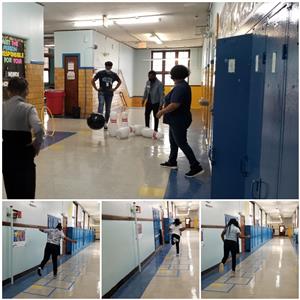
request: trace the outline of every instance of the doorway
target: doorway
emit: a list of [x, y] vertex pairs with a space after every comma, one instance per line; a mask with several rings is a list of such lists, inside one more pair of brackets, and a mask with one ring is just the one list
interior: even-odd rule
[[185, 227], [187, 228], [191, 228], [191, 218], [186, 218], [185, 221]]
[[[245, 236], [245, 216], [241, 215], [240, 218], [240, 219], [241, 235]], [[246, 246], [245, 247], [246, 243], [245, 239], [241, 239], [242, 248], [242, 252], [243, 252], [247, 251], [245, 250]]]
[[285, 236], [286, 232], [286, 229], [284, 225], [280, 225], [279, 228], [279, 236]]
[[64, 65], [65, 99], [65, 115], [68, 116], [74, 116], [78, 110], [79, 105], [78, 104], [78, 64], [79, 56], [75, 55], [65, 55], [64, 58]]
[[[63, 216], [63, 232], [65, 235], [66, 237], [67, 235], [67, 229], [68, 221], [67, 217]], [[68, 254], [67, 253], [67, 243], [65, 239], [63, 239], [63, 248], [62, 255]]]

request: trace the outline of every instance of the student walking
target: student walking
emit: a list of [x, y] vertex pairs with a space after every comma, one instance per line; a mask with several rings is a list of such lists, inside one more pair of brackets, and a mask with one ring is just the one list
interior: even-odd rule
[[37, 272], [39, 276], [43, 276], [41, 272], [46, 264], [50, 258], [52, 255], [53, 271], [54, 277], [58, 276], [57, 275], [57, 258], [60, 254], [60, 245], [61, 239], [64, 239], [72, 243], [77, 243], [77, 241], [69, 238], [65, 236], [62, 230], [62, 226], [60, 222], [56, 227], [55, 229], [45, 229], [39, 228], [40, 232], [47, 233], [47, 242], [44, 253], [44, 257], [39, 267], [38, 268]]
[[249, 236], [245, 236], [241, 235], [241, 232], [240, 227], [237, 220], [235, 219], [231, 219], [225, 227], [221, 235], [221, 237], [224, 243], [224, 255], [222, 260], [219, 266], [219, 272], [224, 272], [224, 266], [229, 256], [229, 253], [231, 253], [232, 261], [232, 272], [235, 272], [236, 264], [236, 257], [238, 246], [238, 244], [239, 238], [243, 239], [251, 237]]

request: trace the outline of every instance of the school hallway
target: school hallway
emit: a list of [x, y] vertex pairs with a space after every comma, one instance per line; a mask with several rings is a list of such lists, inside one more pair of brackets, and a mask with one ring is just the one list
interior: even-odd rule
[[[201, 298], [266, 298], [272, 299], [281, 298], [298, 298], [298, 276], [299, 264], [297, 251], [293, 246], [289, 238], [274, 238], [268, 242], [256, 251], [248, 256], [237, 265], [236, 274], [232, 275], [230, 269], [214, 281], [207, 286], [205, 276], [202, 279], [202, 287]], [[228, 262], [229, 266], [232, 263]]]
[[151, 281], [143, 293], [142, 298], [153, 298], [151, 299], [160, 298], [164, 299], [168, 298], [170, 299], [181, 298], [199, 298], [199, 282], [197, 274], [199, 274], [199, 231], [183, 231], [180, 243], [180, 255], [176, 257], [176, 249], [174, 245], [168, 253]]
[[[102, 245], [102, 271], [103, 277], [102, 298], [130, 298], [134, 299], [143, 298], [153, 299], [176, 298], [186, 299], [199, 298], [199, 234], [198, 221], [199, 203], [195, 201], [184, 201], [146, 201], [128, 202], [104, 201], [102, 208], [103, 240]], [[182, 222], [179, 228], [182, 228], [179, 246], [179, 255], [176, 255], [176, 246], [171, 246], [171, 236], [174, 229], [175, 220]], [[120, 244], [124, 245], [122, 249], [117, 249]], [[135, 217], [134, 212], [137, 207], [138, 212]]]
[[[100, 256], [100, 243], [98, 242], [89, 246], [73, 256], [61, 265], [58, 268], [57, 278], [53, 278], [53, 274], [51, 271], [33, 284], [25, 289], [13, 298], [69, 298], [75, 299], [90, 298], [94, 299], [100, 298], [100, 266], [99, 262]], [[37, 273], [35, 276], [38, 277]]]
[[[9, 84], [13, 77], [25, 78], [28, 84], [28, 95], [23, 99], [34, 107], [43, 124], [43, 128], [37, 120], [42, 148], [37, 157], [32, 154], [23, 160], [30, 160], [27, 177], [32, 190], [28, 196], [24, 188], [20, 188], [18, 198], [57, 199], [299, 199], [298, 138], [298, 77], [298, 43], [299, 3], [295, 2], [134, 2], [113, 3], [99, 2], [4, 2], [2, 11], [3, 27], [3, 124], [4, 133], [8, 135], [26, 131], [31, 142], [31, 128], [15, 119], [15, 107], [19, 102], [10, 101]], [[8, 149], [4, 153], [5, 166], [4, 175], [8, 194], [3, 183], [3, 198], [17, 198], [8, 191], [11, 183], [17, 185], [23, 180], [14, 180], [20, 164], [14, 165], [17, 154], [13, 155], [15, 138], [7, 139], [5, 134], [4, 143]], [[174, 156], [168, 162], [170, 151], [169, 126], [173, 133]], [[153, 118], [160, 115], [158, 131], [154, 131]], [[176, 161], [177, 146], [183, 149], [190, 161], [192, 168], [181, 150]], [[159, 165], [167, 162], [173, 164], [173, 169], [164, 169]], [[12, 116], [4, 109], [12, 104]], [[145, 120], [145, 109], [150, 117], [150, 125]], [[13, 20], [18, 20], [22, 26], [17, 26]], [[36, 165], [36, 177], [34, 173], [33, 159]], [[178, 31], [178, 24], [185, 24]], [[176, 172], [176, 162], [180, 168]]]
[[[80, 199], [90, 198], [95, 199], [138, 198], [208, 198], [210, 193], [210, 167], [206, 154], [207, 150], [201, 118], [201, 114], [197, 111], [193, 112], [194, 121], [189, 133], [189, 139], [197, 157], [205, 169], [205, 173], [194, 178], [185, 178], [184, 174], [189, 170], [189, 164], [183, 153], [179, 150], [178, 171], [160, 167], [160, 163], [167, 161], [170, 152], [168, 126], [160, 123], [160, 131], [164, 133], [164, 140], [156, 140], [139, 136], [132, 136], [125, 140], [120, 140], [114, 137], [110, 137], [108, 132], [103, 130], [93, 131], [86, 125], [86, 120], [64, 119], [56, 118], [48, 121], [48, 129], [51, 133], [54, 125], [55, 129], [54, 137], [47, 136], [44, 148], [36, 159], [37, 181], [36, 198], [44, 199], [49, 198]], [[144, 108], [131, 108], [129, 112], [129, 124], [144, 124]]]

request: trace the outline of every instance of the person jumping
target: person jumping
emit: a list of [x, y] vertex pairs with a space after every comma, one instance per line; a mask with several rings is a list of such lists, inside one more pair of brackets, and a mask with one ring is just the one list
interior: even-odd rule
[[179, 246], [180, 242], [181, 232], [185, 230], [185, 228], [183, 228], [179, 219], [177, 217], [171, 225], [170, 228], [171, 234], [172, 232], [171, 239], [171, 244], [174, 245], [175, 243], [176, 247], [176, 255], [179, 256]]

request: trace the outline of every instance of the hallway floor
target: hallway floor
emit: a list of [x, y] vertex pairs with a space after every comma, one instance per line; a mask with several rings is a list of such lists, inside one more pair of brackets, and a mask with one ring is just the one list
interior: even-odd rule
[[100, 251], [98, 242], [96, 242], [81, 251], [73, 256], [64, 263], [58, 267], [58, 273], [57, 278], [53, 278], [53, 273], [51, 272], [44, 276], [22, 292], [16, 295], [14, 298], [71, 298], [75, 299], [86, 298], [91, 298], [95, 299], [100, 297]]
[[[168, 138], [168, 126], [160, 122], [160, 132], [164, 132], [164, 140], [154, 140], [140, 136], [132, 136], [128, 139], [120, 140], [114, 137], [110, 137], [106, 130], [93, 131], [87, 127], [86, 120], [55, 118], [55, 137], [47, 137], [45, 147], [36, 159], [37, 180], [36, 185], [36, 198], [45, 199], [53, 198], [66, 199], [95, 199], [132, 198], [209, 198], [210, 192], [210, 172], [204, 135], [204, 131], [201, 124], [201, 116], [199, 111], [193, 111], [194, 121], [189, 131], [189, 141], [196, 155], [205, 169], [205, 173], [197, 177], [188, 179], [183, 176], [189, 169], [188, 162], [180, 150], [178, 159], [179, 171], [173, 171], [160, 167], [160, 163], [166, 161], [170, 150]], [[144, 124], [144, 108], [132, 108], [128, 110], [130, 124]], [[53, 126], [53, 121], [49, 120], [49, 131]], [[6, 198], [4, 187], [3, 189], [3, 198]]]
[[[204, 298], [288, 298], [298, 298], [298, 257], [289, 238], [274, 238], [250, 255], [237, 266], [235, 275], [232, 275], [231, 271], [225, 273], [220, 277], [202, 290], [201, 297]], [[230, 264], [231, 262], [226, 263]]]

